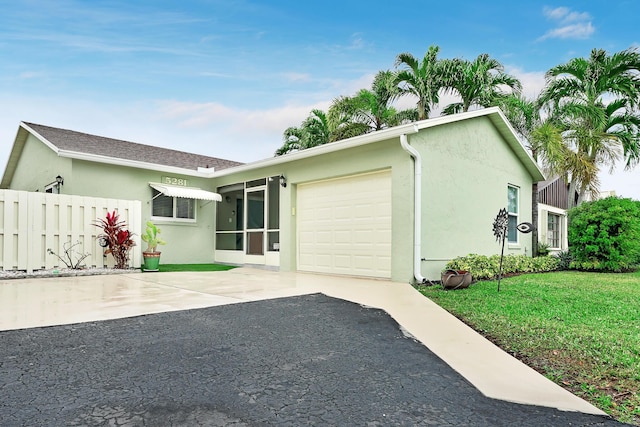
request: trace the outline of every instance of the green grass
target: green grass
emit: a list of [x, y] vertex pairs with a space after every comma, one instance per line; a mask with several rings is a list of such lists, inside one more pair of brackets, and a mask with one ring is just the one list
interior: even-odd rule
[[216, 271], [226, 271], [237, 267], [234, 266], [225, 265], [217, 264], [163, 264], [161, 263], [159, 267], [159, 272], [193, 272]]
[[503, 279], [499, 294], [496, 281], [480, 282], [465, 290], [445, 291], [439, 286], [418, 288], [423, 294], [458, 317], [501, 347], [557, 383], [622, 421], [640, 425], [640, 272], [619, 274], [575, 272], [557, 272], [524, 275]]

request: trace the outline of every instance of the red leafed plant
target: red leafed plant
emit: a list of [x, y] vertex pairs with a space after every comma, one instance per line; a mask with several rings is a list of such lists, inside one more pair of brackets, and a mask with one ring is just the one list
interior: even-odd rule
[[112, 254], [116, 262], [115, 269], [124, 269], [128, 268], [129, 258], [129, 252], [135, 244], [133, 238], [133, 233], [125, 229], [126, 225], [125, 221], [121, 221], [116, 210], [111, 213], [107, 212], [106, 219], [98, 219], [94, 225], [102, 229], [103, 233], [98, 236], [100, 246], [107, 248], [105, 254]]

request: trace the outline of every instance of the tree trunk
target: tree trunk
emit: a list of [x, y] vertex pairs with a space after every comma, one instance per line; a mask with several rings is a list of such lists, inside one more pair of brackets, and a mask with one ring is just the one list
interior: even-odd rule
[[567, 201], [567, 209], [570, 209], [576, 206], [575, 201], [576, 185], [573, 179], [569, 184], [568, 188]]
[[538, 183], [534, 182], [532, 185], [532, 223], [533, 227], [532, 236], [532, 257], [537, 257], [539, 253], [538, 252], [538, 189]]

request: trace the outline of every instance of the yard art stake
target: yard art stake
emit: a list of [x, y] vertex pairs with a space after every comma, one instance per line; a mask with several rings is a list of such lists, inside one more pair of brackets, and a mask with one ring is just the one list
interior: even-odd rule
[[505, 208], [502, 208], [499, 212], [493, 224], [493, 231], [496, 238], [498, 242], [501, 242], [501, 254], [499, 267], [498, 284], [498, 291], [499, 293], [502, 272], [502, 268], [504, 253], [504, 248], [508, 227], [508, 214]]
[[[493, 231], [497, 241], [501, 243], [501, 253], [498, 280], [498, 293], [500, 290], [503, 262], [505, 241], [508, 233], [509, 217], [506, 208], [502, 208], [498, 213], [493, 224]], [[517, 231], [524, 233], [529, 233], [533, 231], [533, 224], [524, 221], [516, 226]]]

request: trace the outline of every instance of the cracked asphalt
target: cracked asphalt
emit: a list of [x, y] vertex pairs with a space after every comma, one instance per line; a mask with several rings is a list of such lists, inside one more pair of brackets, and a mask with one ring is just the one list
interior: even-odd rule
[[318, 294], [88, 323], [0, 332], [0, 426], [297, 426], [301, 425], [374, 426], [623, 426], [610, 418], [488, 399], [423, 345], [404, 334], [398, 324], [385, 312]]

